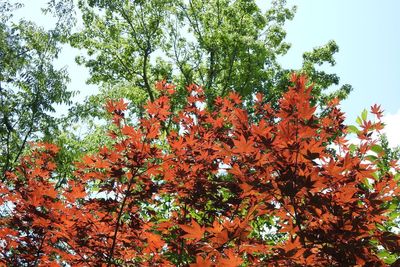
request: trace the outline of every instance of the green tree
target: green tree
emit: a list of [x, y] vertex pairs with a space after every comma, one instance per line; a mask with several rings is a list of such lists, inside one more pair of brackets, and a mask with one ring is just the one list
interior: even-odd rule
[[[98, 133], [109, 127], [103, 107], [106, 99], [126, 98], [130, 100], [129, 111], [134, 113], [133, 120], [143, 117], [145, 101], [152, 101], [158, 96], [154, 86], [156, 81], [164, 79], [177, 85], [177, 93], [172, 100], [172, 110], [177, 111], [184, 107], [187, 94], [186, 85], [193, 83], [204, 86], [208, 107], [213, 108], [213, 100], [218, 96], [223, 96], [233, 91], [238, 92], [248, 104], [249, 110], [255, 93], [260, 92], [266, 95], [268, 101], [274, 106], [281, 95], [288, 85], [288, 74], [294, 71], [306, 74], [315, 82], [313, 93], [317, 101], [325, 102], [334, 96], [345, 97], [351, 88], [347, 85], [331, 94], [324, 94], [323, 90], [340, 82], [338, 76], [319, 70], [319, 66], [326, 62], [335, 65], [333, 55], [339, 50], [334, 41], [304, 54], [304, 65], [300, 70], [284, 69], [278, 62], [279, 57], [285, 55], [290, 47], [285, 41], [286, 33], [284, 29], [285, 21], [293, 19], [296, 7], [288, 8], [284, 0], [270, 1], [267, 11], [263, 12], [254, 0], [216, 0], [206, 1], [200, 0], [180, 1], [170, 0], [126, 1], [96, 0], [62, 1], [52, 0], [50, 7], [58, 17], [65, 17], [73, 12], [72, 4], [76, 3], [82, 17], [83, 27], [68, 38], [69, 43], [74, 47], [81, 49], [86, 55], [77, 57], [77, 62], [86, 66], [91, 73], [88, 82], [99, 86], [99, 92], [87, 98], [85, 102], [72, 107], [63, 127], [67, 128], [75, 123], [83, 126], [85, 134], [77, 133], [72, 128], [68, 134], [60, 132], [57, 143], [61, 146], [74, 147], [76, 151], [93, 151], [97, 146], [110, 143], [105, 137], [100, 138]], [[73, 161], [80, 153], [64, 152], [63, 160]], [[99, 123], [99, 119], [105, 123]]]
[[[80, 0], [77, 5], [81, 12], [84, 26], [83, 30], [72, 35], [70, 39], [72, 46], [87, 50], [87, 56], [78, 57], [77, 61], [89, 68], [91, 74], [89, 82], [101, 85], [103, 97], [117, 94], [121, 97], [129, 98], [135, 111], [140, 113], [143, 103], [149, 98], [152, 102], [156, 94], [154, 87], [156, 80], [165, 79], [178, 85], [178, 93], [173, 103], [178, 109], [182, 104], [186, 94], [185, 84], [195, 83], [204, 86], [210, 109], [216, 96], [223, 96], [234, 90], [246, 100], [252, 100], [254, 93], [262, 92], [273, 102], [281, 95], [282, 89], [287, 87], [288, 73], [294, 71], [282, 68], [278, 61], [279, 57], [285, 55], [291, 46], [284, 41], [286, 34], [283, 24], [294, 17], [295, 7], [288, 8], [284, 0], [271, 1], [268, 9], [264, 13], [254, 0], [192, 0], [186, 1], [156, 0], [140, 1]], [[304, 54], [303, 68], [297, 71], [307, 74], [316, 83], [314, 93], [324, 101], [334, 95], [323, 95], [321, 91], [340, 82], [338, 76], [319, 70], [318, 66], [326, 62], [334, 64], [333, 54], [338, 51], [337, 45], [332, 41], [326, 45]], [[77, 114], [96, 114], [99, 107], [90, 101]], [[347, 85], [333, 94], [342, 98], [347, 95], [351, 88]]]
[[64, 103], [71, 104], [69, 100], [72, 95], [67, 89], [68, 76], [65, 69], [56, 69], [53, 64], [60, 50], [59, 43], [60, 29], [47, 31], [37, 26], [32, 22], [24, 20], [15, 23], [12, 18], [12, 12], [21, 6], [20, 4], [12, 4], [1, 1], [0, 6], [0, 11], [2, 15], [0, 19], [0, 126], [0, 163], [1, 179], [4, 179], [5, 172], [11, 169], [24, 151], [28, 142], [40, 138], [50, 140], [54, 139], [53, 131], [57, 128], [57, 119], [52, 115], [54, 111], [54, 104], [60, 104]]

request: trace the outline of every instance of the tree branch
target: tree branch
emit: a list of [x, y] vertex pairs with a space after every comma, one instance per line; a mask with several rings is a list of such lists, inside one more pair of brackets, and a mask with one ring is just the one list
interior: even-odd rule
[[149, 83], [147, 72], [147, 66], [149, 58], [150, 53], [148, 49], [146, 49], [143, 58], [143, 79], [145, 87], [146, 90], [150, 98], [151, 102], [154, 102], [155, 98], [151, 89], [151, 87]]

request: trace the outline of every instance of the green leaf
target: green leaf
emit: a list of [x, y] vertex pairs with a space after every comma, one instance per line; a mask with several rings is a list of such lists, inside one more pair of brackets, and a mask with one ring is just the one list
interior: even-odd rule
[[390, 264], [394, 263], [397, 259], [396, 255], [392, 254], [386, 250], [381, 250], [383, 251], [378, 252], [378, 256], [382, 259], [383, 259], [386, 264]]
[[379, 153], [383, 152], [383, 148], [379, 145], [376, 144], [372, 146], [371, 149], [372, 151], [378, 154], [381, 154]]
[[400, 217], [400, 212], [392, 212], [393, 213], [390, 213], [389, 217], [392, 221], [393, 220]]
[[356, 122], [358, 125], [362, 125], [362, 121], [360, 117], [358, 116], [356, 120]]
[[357, 127], [353, 125], [349, 125], [348, 127], [347, 125], [347, 130], [349, 133], [353, 133], [358, 134], [360, 131]]
[[363, 183], [369, 190], [373, 189], [373, 187], [368, 178], [366, 179], [365, 179]]
[[370, 161], [373, 162], [377, 160], [379, 158], [377, 156], [373, 155], [367, 155], [365, 158]]
[[349, 146], [350, 152], [355, 152], [357, 149], [357, 145], [353, 144], [350, 144]]
[[367, 119], [368, 111], [365, 109], [364, 109], [361, 114], [361, 117], [363, 121], [366, 121]]

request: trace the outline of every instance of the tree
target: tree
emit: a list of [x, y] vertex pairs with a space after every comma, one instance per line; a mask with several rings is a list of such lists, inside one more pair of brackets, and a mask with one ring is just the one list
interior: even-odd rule
[[[400, 248], [400, 237], [387, 226], [390, 203], [400, 191], [397, 185], [399, 166], [395, 161], [385, 161], [391, 168], [379, 167], [384, 154], [373, 134], [384, 128], [379, 119], [383, 114], [376, 105], [371, 111], [378, 119], [373, 122], [362, 116], [360, 126], [346, 128], [336, 99], [325, 105], [324, 116], [319, 116], [313, 103], [312, 88], [304, 77], [293, 75], [290, 86], [274, 110], [262, 94], [256, 96], [254, 114], [250, 115], [238, 94], [231, 92], [228, 97], [218, 97], [212, 110], [204, 108], [206, 98], [204, 90], [196, 85], [189, 86], [186, 106], [177, 114], [171, 112], [171, 99], [175, 92], [174, 86], [164, 81], [157, 84], [159, 97], [146, 103], [146, 112], [136, 125], [127, 124], [125, 112], [128, 104], [122, 100], [109, 100], [105, 107], [113, 116], [114, 129], [108, 133], [115, 140], [110, 147], [103, 147], [97, 153], [87, 155], [77, 165], [75, 177], [66, 184], [60, 183], [54, 162], [54, 158], [58, 150], [53, 144], [38, 144], [32, 150], [32, 154], [23, 157], [19, 166], [0, 187], [2, 213], [0, 262], [13, 266], [59, 265], [64, 264], [88, 266], [92, 265], [119, 266], [130, 265], [155, 266], [382, 266], [389, 264], [396, 266], [395, 258], [383, 255], [398, 255]], [[356, 131], [359, 145], [349, 145], [346, 139], [349, 132]], [[161, 123], [169, 118], [176, 122], [167, 136]]]
[[28, 142], [39, 138], [52, 139], [52, 131], [57, 128], [56, 120], [51, 114], [54, 110], [54, 104], [69, 103], [72, 93], [67, 90], [66, 85], [68, 78], [65, 69], [57, 69], [52, 65], [59, 52], [59, 37], [61, 29], [46, 31], [31, 22], [23, 20], [17, 23], [11, 21], [12, 11], [19, 7], [19, 4], [13, 5], [6, 3], [1, 3], [0, 10], [2, 14], [0, 21], [0, 121], [0, 170], [1, 180], [4, 180], [5, 172], [11, 170], [24, 151]]
[[[102, 93], [103, 99], [111, 94], [130, 99], [132, 108], [140, 115], [144, 103], [149, 99], [153, 101], [157, 94], [154, 85], [157, 80], [165, 79], [178, 85], [178, 92], [174, 97], [173, 105], [176, 110], [185, 105], [186, 93], [185, 86], [194, 83], [204, 87], [209, 109], [217, 96], [225, 96], [234, 91], [238, 93], [247, 101], [251, 101], [254, 94], [260, 92], [267, 96], [273, 103], [282, 95], [282, 88], [286, 88], [289, 75], [292, 71], [282, 68], [278, 62], [279, 57], [285, 54], [291, 46], [284, 41], [286, 33], [283, 27], [285, 22], [293, 18], [295, 9], [287, 8], [284, 0], [272, 1], [267, 11], [263, 13], [254, 0], [219, 0], [205, 1], [201, 0], [179, 1], [164, 0], [134, 1], [79, 1], [78, 7], [82, 13], [84, 29], [72, 35], [70, 39], [72, 46], [87, 50], [88, 57], [78, 57], [78, 62], [88, 67], [91, 74], [89, 82], [103, 85], [104, 89]], [[337, 45], [332, 41], [326, 45], [304, 55], [304, 66], [301, 70], [310, 76], [316, 84], [314, 93], [322, 97], [322, 90], [340, 82], [338, 76], [319, 71], [316, 66], [327, 62], [334, 65], [333, 54], [338, 51]], [[89, 101], [87, 105], [77, 110], [77, 114], [98, 114], [95, 103]], [[347, 84], [337, 94], [344, 99], [351, 88]]]
[[[137, 1], [81, 1], [76, 5], [82, 14], [83, 28], [70, 36], [69, 43], [74, 47], [82, 49], [87, 55], [78, 57], [77, 62], [86, 66], [90, 71], [89, 83], [99, 84], [99, 92], [87, 98], [85, 102], [72, 106], [64, 128], [74, 123], [84, 124], [88, 134], [84, 137], [70, 135], [68, 139], [70, 143], [81, 143], [81, 147], [91, 151], [98, 145], [109, 142], [97, 135], [109, 126], [97, 122], [107, 117], [101, 105], [109, 98], [124, 98], [130, 100], [128, 109], [136, 115], [128, 118], [141, 118], [144, 114], [144, 105], [148, 99], [154, 100], [158, 94], [155, 88], [156, 81], [164, 79], [177, 85], [177, 92], [171, 100], [172, 112], [177, 112], [184, 107], [187, 95], [186, 86], [193, 83], [203, 86], [209, 109], [217, 96], [225, 96], [232, 92], [238, 92], [251, 110], [255, 94], [259, 92], [264, 94], [273, 107], [287, 87], [291, 71], [307, 74], [315, 83], [313, 92], [316, 103], [324, 103], [335, 97], [344, 99], [352, 89], [348, 84], [328, 95], [324, 90], [339, 83], [339, 76], [321, 71], [318, 66], [324, 63], [335, 64], [333, 56], [339, 49], [334, 41], [304, 54], [303, 67], [299, 70], [284, 69], [279, 63], [279, 58], [287, 53], [290, 46], [285, 40], [284, 23], [294, 17], [295, 8], [288, 8], [284, 0], [272, 1], [264, 13], [254, 0], [220, 0], [204, 1], [200, 0], [180, 1], [163, 0]], [[171, 128], [172, 120], [163, 127]], [[75, 158], [69, 155], [65, 158]]]

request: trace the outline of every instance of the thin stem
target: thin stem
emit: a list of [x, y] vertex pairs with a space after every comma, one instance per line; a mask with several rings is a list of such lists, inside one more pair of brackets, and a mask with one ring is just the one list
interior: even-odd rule
[[146, 90], [150, 98], [151, 102], [154, 102], [155, 98], [151, 89], [151, 87], [148, 80], [147, 70], [147, 66], [150, 54], [149, 48], [148, 50], [147, 48], [144, 54], [143, 61], [143, 79]]
[[33, 266], [38, 266], [40, 257], [40, 253], [43, 247], [43, 246], [46, 236], [44, 235], [42, 239], [36, 254], [35, 260]]
[[137, 174], [136, 172], [132, 177], [128, 185], [128, 187], [126, 191], [125, 190], [125, 195], [121, 205], [121, 207], [118, 213], [116, 225], [114, 231], [112, 242], [112, 245], [110, 249], [110, 253], [108, 262], [107, 266], [111, 266], [115, 249], [117, 238], [118, 231], [121, 224], [120, 223], [123, 212], [129, 193], [132, 185], [133, 185], [133, 181]]
[[[184, 240], [181, 236], [181, 241], [179, 255], [179, 263], [183, 263], [182, 260], [183, 253], [184, 249]], [[184, 205], [184, 209], [183, 222], [187, 221], [186, 220], [187, 208], [186, 201]]]

